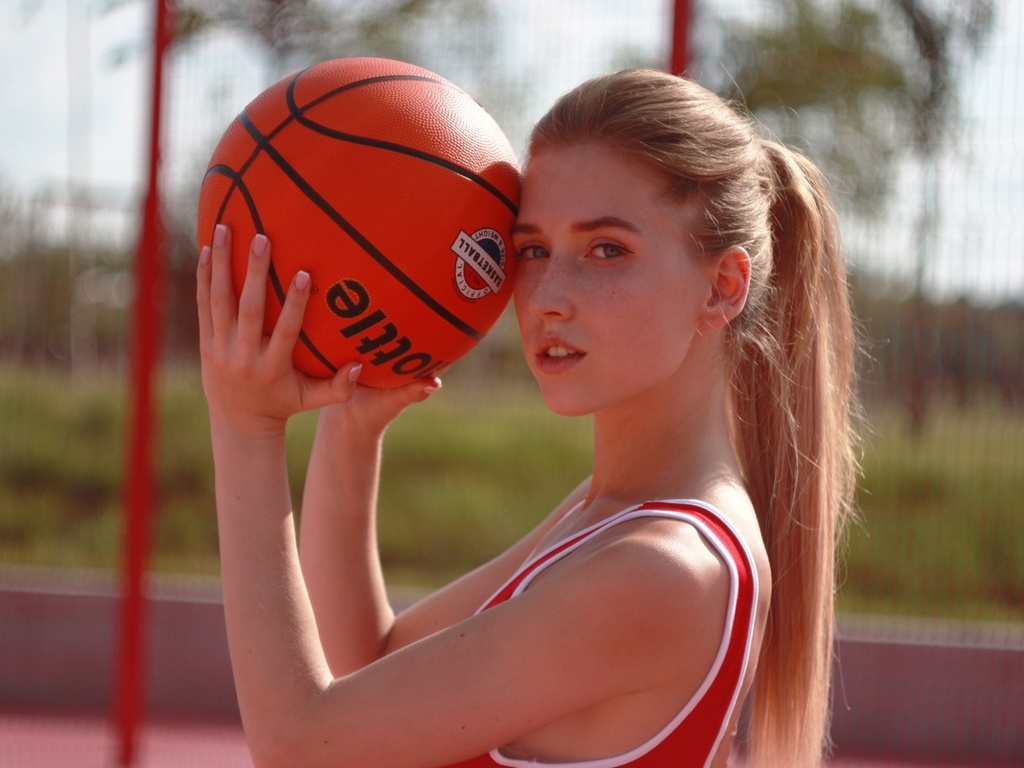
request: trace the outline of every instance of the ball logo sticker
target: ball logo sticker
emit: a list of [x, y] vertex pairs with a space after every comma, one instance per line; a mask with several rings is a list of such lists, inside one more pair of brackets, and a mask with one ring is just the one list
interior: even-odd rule
[[457, 257], [455, 268], [455, 281], [462, 295], [471, 300], [477, 300], [492, 292], [498, 294], [505, 280], [506, 247], [501, 235], [493, 229], [485, 228], [476, 231], [471, 235], [461, 230], [450, 248]]

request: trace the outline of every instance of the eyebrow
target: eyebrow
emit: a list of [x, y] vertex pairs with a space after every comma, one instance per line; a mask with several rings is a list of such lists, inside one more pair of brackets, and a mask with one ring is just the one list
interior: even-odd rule
[[[608, 215], [574, 223], [571, 228], [575, 232], [588, 232], [605, 228], [617, 228], [640, 234], [640, 230], [636, 225], [629, 221], [613, 215]], [[537, 234], [541, 231], [538, 226], [527, 223], [516, 222], [512, 228], [512, 233]]]

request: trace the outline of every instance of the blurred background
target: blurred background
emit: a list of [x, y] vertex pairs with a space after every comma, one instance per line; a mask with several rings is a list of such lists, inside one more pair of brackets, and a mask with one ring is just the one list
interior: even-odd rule
[[[828, 172], [840, 207], [864, 344], [861, 389], [868, 417], [857, 521], [846, 536], [839, 605], [847, 626], [871, 626], [878, 619], [956, 628], [955, 638], [1014, 634], [1024, 623], [1024, 7], [1016, 0], [690, 0], [687, 75], [746, 106], [771, 134], [804, 150]], [[0, 583], [45, 571], [74, 586], [106, 579], [125, 563], [125, 478], [130, 459], [133, 272], [147, 187], [154, 3], [139, 0], [0, 0]], [[327, 58], [372, 54], [416, 62], [458, 83], [489, 109], [521, 152], [530, 127], [555, 97], [591, 74], [636, 65], [669, 68], [675, 3], [661, 0], [178, 0], [169, 21], [170, 42], [164, 62], [161, 209], [166, 233], [151, 294], [160, 334], [148, 342], [157, 359], [152, 530], [143, 534], [147, 579], [216, 581], [217, 559], [208, 432], [198, 376], [194, 286], [196, 196], [212, 148], [235, 115], [266, 86], [297, 69]], [[418, 588], [434, 586], [490, 557], [544, 515], [588, 468], [589, 423], [555, 418], [543, 409], [520, 354], [514, 320], [507, 316], [484, 342], [446, 375], [444, 391], [404, 416], [389, 433], [380, 519], [384, 562], [394, 584]], [[293, 426], [292, 481], [298, 510], [313, 421], [299, 417]]]

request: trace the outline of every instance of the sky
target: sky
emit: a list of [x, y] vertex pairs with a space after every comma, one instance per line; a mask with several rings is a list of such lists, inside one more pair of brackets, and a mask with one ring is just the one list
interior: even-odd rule
[[[96, 3], [56, 0], [34, 3], [23, 0], [0, 0], [0, 157], [0, 180], [30, 192], [64, 184], [72, 168], [97, 186], [115, 188], [135, 185], [142, 171], [142, 133], [140, 109], [144, 100], [141, 56], [115, 67], [114, 52], [121, 46], [138, 46], [141, 41], [140, 29], [145, 25], [142, 3], [134, 3], [108, 16], [97, 15], [86, 24], [68, 24], [69, 8], [84, 9]], [[79, 146], [88, 138], [88, 149], [77, 161], [70, 161], [69, 145]], [[84, 15], [72, 10], [72, 17], [84, 19]], [[39, 5], [31, 14], [23, 9]]]
[[[62, 200], [73, 186], [88, 186], [98, 204], [119, 210], [104, 223], [120, 238], [130, 238], [135, 217], [122, 212], [137, 204], [145, 184], [149, 67], [150, 3], [128, 2], [107, 13], [99, 13], [100, 0], [0, 0], [0, 191], [29, 196], [47, 193]], [[926, 278], [935, 293], [946, 296], [968, 293], [991, 300], [1024, 299], [1024, 17], [1024, 4], [1017, 0], [997, 0], [999, 20], [978, 61], [964, 72], [963, 98], [970, 134], [969, 147], [947, 158], [940, 171], [942, 216]], [[505, 26], [511, 57], [537, 87], [524, 112], [505, 126], [516, 149], [521, 148], [528, 127], [554, 97], [585, 77], [606, 69], [609, 53], [626, 46], [649, 52], [655, 60], [667, 57], [668, 0], [517, 0]], [[168, 171], [182, 177], [201, 172], [201, 160], [188, 156], [188, 141], [208, 143], [264, 85], [256, 60], [245, 51], [197, 50], [189, 67], [172, 65], [170, 88], [187, 95], [167, 117], [170, 139]], [[896, 181], [897, 193], [886, 217], [872, 227], [850, 226], [846, 239], [855, 263], [904, 277], [914, 271], [917, 246], [912, 232], [921, 190], [918, 169], [908, 163]], [[727, 10], [741, 0], [700, 0]]]

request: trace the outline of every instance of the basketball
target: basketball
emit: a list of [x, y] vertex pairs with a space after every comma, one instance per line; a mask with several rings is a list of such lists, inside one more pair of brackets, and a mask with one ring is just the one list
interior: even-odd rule
[[198, 245], [211, 245], [215, 226], [222, 222], [232, 229], [232, 274], [237, 295], [243, 283], [252, 237], [265, 233], [272, 245], [264, 331], [272, 331], [293, 276], [301, 269], [311, 274], [311, 294], [292, 360], [297, 369], [316, 377], [331, 377], [341, 365], [358, 359], [364, 364], [360, 384], [388, 388], [441, 373], [483, 339], [507, 306], [515, 274], [509, 235], [519, 202], [519, 169], [514, 150], [492, 117], [466, 93], [439, 75], [411, 64], [378, 58], [350, 58], [327, 61], [285, 78], [256, 97], [228, 127], [213, 153], [199, 192]]

